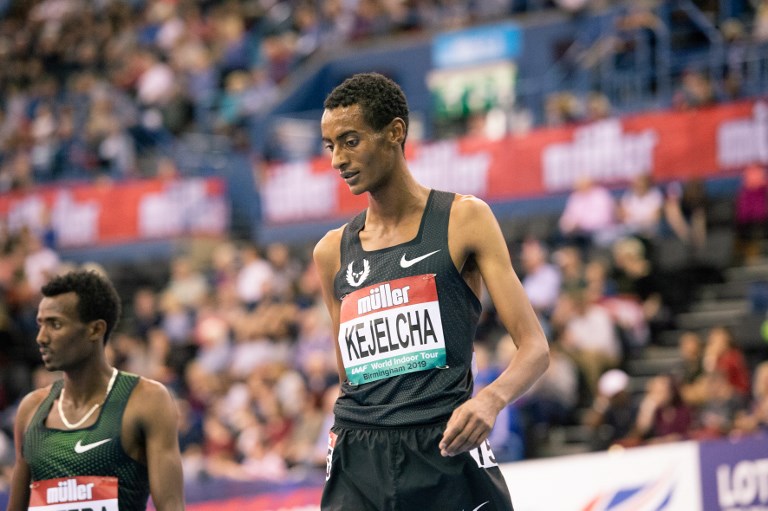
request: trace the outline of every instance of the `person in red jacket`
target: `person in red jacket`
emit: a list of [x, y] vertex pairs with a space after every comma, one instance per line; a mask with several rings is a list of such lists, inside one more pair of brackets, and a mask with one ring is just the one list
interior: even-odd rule
[[732, 332], [726, 326], [715, 326], [708, 332], [704, 352], [703, 363], [705, 372], [721, 372], [740, 396], [748, 396], [750, 392], [751, 380], [750, 373], [742, 350], [735, 344]]

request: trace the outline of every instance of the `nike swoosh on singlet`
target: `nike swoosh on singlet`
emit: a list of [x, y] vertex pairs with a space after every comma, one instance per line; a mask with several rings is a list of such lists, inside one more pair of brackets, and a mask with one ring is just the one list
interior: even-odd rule
[[479, 510], [487, 504], [489, 503], [489, 501], [485, 501], [487, 502], [484, 502], [472, 510], [473, 511], [477, 511]]
[[431, 252], [409, 260], [406, 258], [406, 254], [403, 254], [399, 265], [403, 268], [407, 268], [431, 256], [440, 251], [439, 248], [438, 250]]
[[79, 439], [74, 448], [75, 452], [79, 454], [86, 452], [94, 448], [104, 444], [111, 441], [113, 438], [109, 438], [99, 441], [88, 444], [83, 445]]

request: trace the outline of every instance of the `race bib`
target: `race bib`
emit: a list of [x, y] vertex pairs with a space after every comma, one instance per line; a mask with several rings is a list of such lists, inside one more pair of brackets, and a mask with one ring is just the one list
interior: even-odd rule
[[446, 365], [445, 342], [434, 274], [426, 274], [379, 283], [355, 291], [343, 298], [340, 313], [340, 327], [338, 340], [347, 377], [351, 384], [363, 384], [403, 374], [431, 369]]
[[469, 451], [469, 453], [476, 462], [478, 467], [486, 469], [492, 467], [498, 466], [495, 456], [491, 448], [490, 442], [487, 440], [478, 447]]
[[337, 434], [329, 430], [328, 447], [326, 461], [326, 480], [327, 482], [330, 478], [332, 466], [333, 454], [336, 444], [337, 438]]
[[75, 476], [37, 481], [30, 484], [31, 491], [29, 509], [31, 511], [118, 511], [118, 481], [116, 477], [94, 476]]

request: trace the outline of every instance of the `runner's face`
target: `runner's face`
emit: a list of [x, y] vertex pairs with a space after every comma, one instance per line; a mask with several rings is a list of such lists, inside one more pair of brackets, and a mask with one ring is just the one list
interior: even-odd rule
[[387, 140], [387, 129], [376, 131], [366, 123], [359, 104], [324, 111], [321, 122], [321, 130], [324, 147], [331, 153], [333, 167], [339, 171], [341, 177], [347, 184], [353, 194], [358, 195], [367, 191], [373, 191], [386, 181], [395, 144]]
[[37, 321], [39, 329], [36, 340], [46, 369], [51, 370], [63, 370], [87, 356], [87, 349], [90, 329], [89, 324], [83, 323], [79, 318], [77, 308], [78, 296], [71, 292], [56, 296], [43, 298], [40, 302], [37, 317]]

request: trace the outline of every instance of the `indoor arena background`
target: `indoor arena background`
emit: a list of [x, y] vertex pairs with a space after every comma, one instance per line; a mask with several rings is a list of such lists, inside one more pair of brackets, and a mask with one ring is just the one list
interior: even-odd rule
[[[321, 151], [319, 120], [325, 94], [354, 72], [378, 71], [398, 81], [406, 92], [412, 114], [406, 157], [415, 176], [426, 185], [477, 195], [490, 203], [502, 226], [514, 264], [549, 336], [551, 367], [534, 389], [502, 413], [490, 439], [517, 508], [523, 511], [768, 510], [768, 236], [768, 2], [761, 0], [602, 1], [598, 0], [227, 0], [0, 0], [0, 508], [4, 508], [13, 460], [12, 425], [20, 396], [56, 377], [42, 370], [35, 341], [38, 288], [51, 273], [78, 266], [100, 268], [114, 280], [124, 301], [124, 317], [108, 348], [115, 366], [164, 382], [178, 403], [188, 509], [318, 510], [336, 377], [330, 329], [310, 251], [320, 236], [366, 206], [364, 198], [351, 196]], [[476, 341], [477, 387], [492, 380], [515, 352], [486, 299]], [[615, 364], [592, 376], [579, 365], [565, 331], [601, 336], [622, 354]], [[658, 424], [659, 410], [684, 411], [685, 421]], [[589, 215], [592, 227], [576, 236], [566, 227]], [[727, 358], [727, 372], [714, 371]]]

